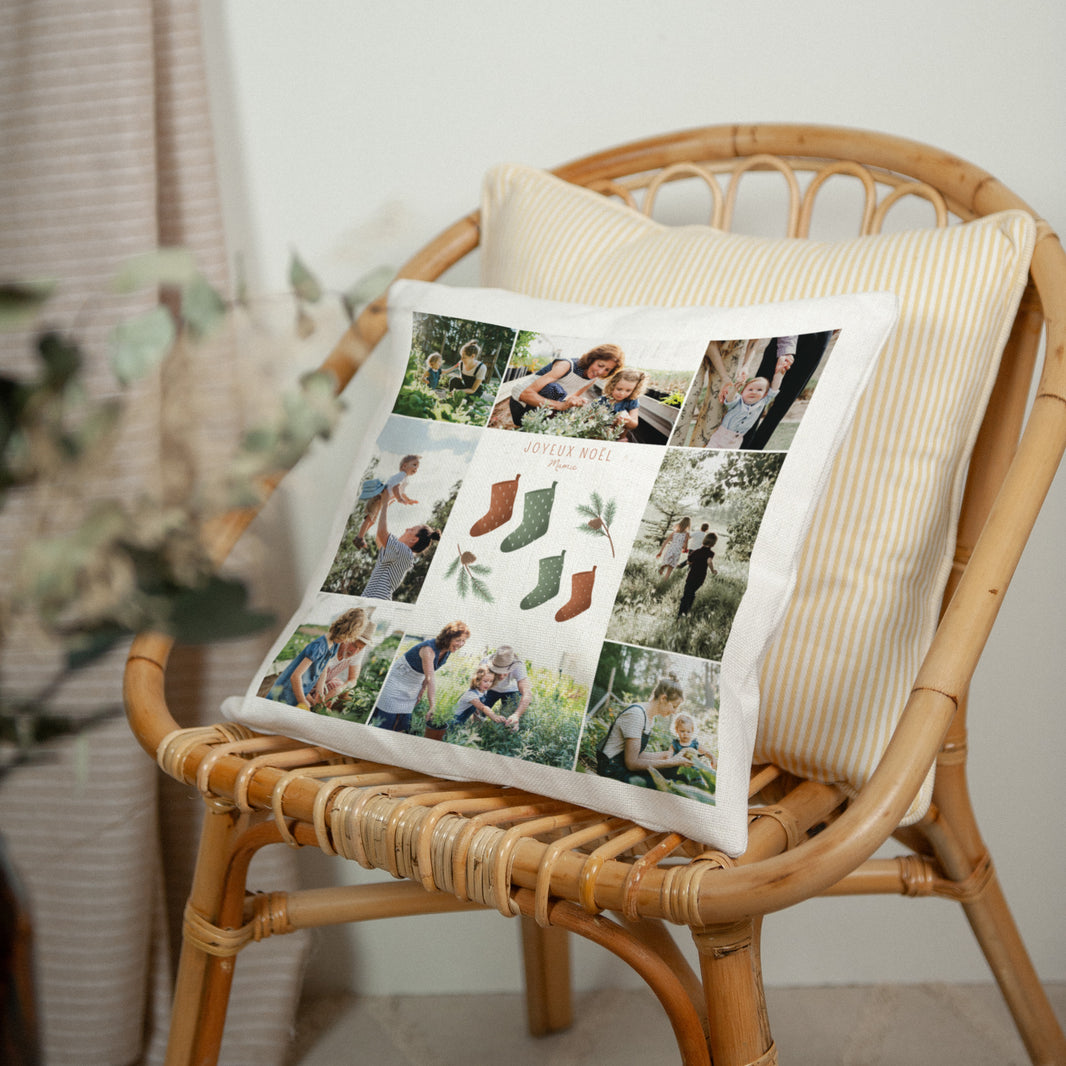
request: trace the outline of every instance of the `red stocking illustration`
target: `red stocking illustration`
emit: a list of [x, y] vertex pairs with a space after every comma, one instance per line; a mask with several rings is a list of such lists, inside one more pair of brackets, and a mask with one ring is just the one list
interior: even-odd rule
[[514, 479], [493, 484], [491, 490], [489, 508], [485, 515], [474, 523], [470, 530], [470, 535], [476, 537], [492, 531], [505, 523], [511, 518], [517, 493], [520, 474], [516, 474]]
[[572, 593], [568, 602], [559, 609], [555, 615], [555, 621], [566, 621], [582, 613], [590, 606], [595, 577], [596, 567], [594, 566], [591, 570], [574, 573], [572, 577]]

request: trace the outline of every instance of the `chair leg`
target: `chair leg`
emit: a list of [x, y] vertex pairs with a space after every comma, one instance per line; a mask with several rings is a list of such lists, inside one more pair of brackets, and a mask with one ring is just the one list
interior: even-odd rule
[[[217, 1063], [236, 959], [235, 954], [225, 956], [209, 950], [192, 935], [187, 925], [184, 932], [173, 1002], [165, 1066], [212, 1066]], [[205, 815], [193, 883], [188, 903], [190, 910], [214, 925], [220, 925], [225, 912], [232, 912], [243, 900], [245, 886], [243, 877], [228, 877], [235, 843], [248, 827], [250, 819], [236, 810], [209, 806]]]
[[1056, 1017], [1013, 918], [980, 833], [969, 795], [965, 761], [965, 732], [958, 722], [951, 738], [955, 754], [943, 758], [938, 768], [934, 794], [935, 816], [918, 826], [951, 878], [970, 887], [959, 898], [975, 936], [997, 982], [1034, 1066], [1066, 1063], [1066, 1036]]
[[534, 920], [522, 915], [519, 920], [523, 953], [528, 1026], [531, 1036], [542, 1036], [570, 1028], [573, 1019], [572, 1008], [568, 932], [556, 926], [542, 927]]
[[1066, 1039], [1022, 940], [998, 880], [994, 874], [977, 898], [963, 903], [964, 911], [1007, 1004], [1034, 1066], [1052, 1066], [1066, 1062]]
[[691, 930], [698, 949], [706, 999], [711, 1056], [714, 1066], [777, 1066], [778, 1058], [770, 1030], [762, 978], [760, 948], [761, 918], [724, 925]]

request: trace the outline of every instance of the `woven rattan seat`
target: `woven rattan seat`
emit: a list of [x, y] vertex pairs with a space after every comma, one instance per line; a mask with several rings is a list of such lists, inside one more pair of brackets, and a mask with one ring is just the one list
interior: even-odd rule
[[[767, 766], [752, 767], [749, 847], [735, 860], [676, 834], [656, 832], [566, 803], [489, 785], [440, 780], [413, 771], [363, 762], [282, 737], [261, 737], [234, 723], [193, 730], [177, 728], [164, 699], [164, 678], [171, 641], [160, 634], [143, 634], [132, 645], [125, 692], [131, 728], [168, 775], [197, 787], [207, 803], [200, 859], [188, 907], [168, 1062], [205, 1064], [217, 1056], [235, 957], [250, 941], [298, 929], [354, 920], [481, 907], [522, 919], [530, 1026], [535, 1034], [563, 1028], [570, 1019], [566, 932], [593, 940], [625, 960], [647, 981], [671, 1019], [683, 1062], [729, 1066], [777, 1062], [760, 979], [759, 936], [763, 916], [818, 895], [889, 893], [945, 897], [962, 905], [1035, 1063], [1066, 1063], [1065, 1040], [1011, 918], [970, 806], [966, 783], [966, 691], [999, 604], [1066, 444], [1066, 256], [1054, 234], [1040, 222], [1031, 275], [971, 467], [954, 569], [939, 630], [912, 687], [911, 698], [873, 779], [856, 795]], [[863, 132], [805, 126], [720, 127], [683, 132], [596, 154], [557, 169], [556, 174], [649, 212], [665, 184], [695, 177], [711, 190], [713, 225], [730, 227], [741, 173], [780, 173], [788, 191], [788, 235], [806, 237], [819, 191], [830, 176], [851, 176], [863, 189], [862, 232], [875, 233], [899, 200], [915, 196], [931, 204], [938, 226], [1026, 205], [990, 176], [969, 164], [913, 142]], [[312, 848], [393, 874], [394, 883], [246, 895], [244, 874], [255, 851], [273, 842]], [[472, 214], [457, 222], [408, 262], [400, 276], [434, 279], [477, 246], [479, 220]], [[370, 306], [326, 361], [343, 388], [385, 330], [383, 300]], [[937, 769], [933, 807], [917, 825], [896, 829], [934, 761]], [[664, 923], [689, 926], [699, 952], [701, 974], [693, 974]], [[214, 550], [223, 558], [251, 518], [236, 514], [216, 528]], [[1047, 358], [1026, 418], [1035, 358], [1045, 326]], [[869, 858], [894, 833], [907, 852], [895, 860]]]

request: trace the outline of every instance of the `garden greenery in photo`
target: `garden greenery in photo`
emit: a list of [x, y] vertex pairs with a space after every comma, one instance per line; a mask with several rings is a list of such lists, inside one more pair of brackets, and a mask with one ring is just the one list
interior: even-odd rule
[[[717, 663], [657, 650], [607, 642], [603, 646], [597, 668], [581, 741], [577, 769], [582, 772], [596, 774], [598, 750], [618, 714], [632, 703], [647, 704], [659, 679], [670, 678], [680, 686], [684, 695], [678, 711], [691, 716], [700, 746], [714, 753], [717, 760], [719, 701], [719, 668]], [[674, 768], [668, 779], [653, 774], [655, 788], [706, 803], [714, 803], [716, 775], [704, 762], [698, 760], [694, 765]], [[646, 748], [647, 752], [668, 751], [675, 736], [671, 715], [651, 719], [651, 734]], [[630, 783], [648, 788], [645, 780], [636, 775]]]
[[[573, 769], [581, 731], [583, 712], [588, 699], [588, 688], [559, 671], [526, 662], [533, 698], [516, 731], [475, 715], [462, 725], [450, 724], [458, 700], [469, 687], [479, 663], [495, 651], [495, 646], [479, 649], [466, 648], [451, 655], [446, 663], [435, 672], [436, 700], [433, 717], [427, 721], [429, 708], [424, 696], [414, 707], [411, 728], [413, 734], [423, 736], [427, 726], [448, 729], [443, 741], [558, 768]], [[368, 722], [368, 702], [371, 708], [388, 669], [381, 670], [379, 663], [389, 652], [384, 643], [375, 648], [372, 666], [366, 664], [357, 684], [346, 696], [342, 707], [334, 707], [330, 713], [348, 720]], [[517, 701], [516, 695], [497, 703], [494, 710], [502, 714], [510, 712]], [[409, 637], [389, 646], [405, 652], [414, 646], [420, 638]]]
[[[403, 382], [393, 408], [394, 413], [416, 418], [483, 426], [487, 423], [500, 382], [500, 368], [506, 363], [516, 332], [508, 327], [431, 314], [415, 313], [411, 350]], [[459, 350], [471, 340], [480, 345], [480, 360], [487, 368], [482, 383], [473, 394], [458, 386]], [[440, 375], [435, 388], [431, 382], [429, 359], [435, 352], [440, 356]]]
[[[607, 632], [608, 639], [720, 661], [734, 617], [747, 584], [749, 562], [760, 523], [785, 457], [783, 453], [668, 449], [625, 568]], [[661, 577], [658, 550], [684, 517], [689, 519], [689, 551], [699, 547], [704, 535], [703, 526], [718, 535], [713, 562], [717, 573], [709, 575], [696, 594], [692, 609], [677, 617], [687, 571], [684, 561], [669, 576]]]

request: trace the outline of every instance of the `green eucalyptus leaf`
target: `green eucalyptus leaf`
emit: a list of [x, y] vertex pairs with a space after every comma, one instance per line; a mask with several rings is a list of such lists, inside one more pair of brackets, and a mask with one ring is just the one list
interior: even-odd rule
[[226, 304], [222, 297], [200, 273], [182, 288], [181, 316], [196, 336], [202, 338], [214, 332], [226, 318]]
[[261, 630], [273, 622], [273, 616], [268, 613], [253, 610], [248, 607], [248, 594], [245, 585], [239, 581], [213, 576], [203, 585], [194, 589], [183, 590], [171, 600], [169, 632], [183, 643], [196, 644], [246, 636]]
[[77, 375], [83, 364], [82, 354], [77, 343], [55, 331], [47, 331], [39, 336], [37, 342], [37, 351], [45, 367], [44, 385], [54, 388], [60, 388]]
[[112, 281], [112, 288], [121, 293], [129, 293], [152, 287], [169, 286], [181, 288], [191, 283], [198, 274], [194, 255], [188, 249], [177, 247], [159, 249], [133, 257], [123, 264]]
[[353, 320], [362, 307], [384, 293], [396, 273], [391, 267], [381, 266], [366, 273], [342, 293], [341, 300], [349, 319]]
[[144, 376], [160, 364], [174, 344], [176, 337], [176, 328], [169, 312], [163, 307], [157, 307], [139, 316], [119, 324], [112, 332], [112, 369], [121, 383], [128, 384]]
[[297, 296], [302, 300], [311, 303], [316, 303], [321, 299], [323, 291], [320, 283], [315, 275], [309, 269], [297, 253], [293, 252], [290, 259], [289, 276], [289, 282]]
[[71, 669], [82, 669], [102, 657], [114, 648], [124, 639], [130, 635], [128, 630], [113, 623], [105, 623], [91, 630], [81, 632], [66, 641], [66, 666]]
[[52, 279], [38, 281], [21, 281], [0, 283], [0, 328], [11, 329], [22, 327], [33, 321], [39, 310], [55, 291], [56, 284]]

